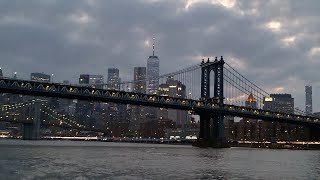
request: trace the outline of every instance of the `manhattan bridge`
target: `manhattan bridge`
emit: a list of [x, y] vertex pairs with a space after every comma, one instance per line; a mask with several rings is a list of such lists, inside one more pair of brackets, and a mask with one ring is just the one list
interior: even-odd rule
[[[309, 128], [310, 132], [310, 136], [314, 139], [319, 139], [319, 135], [320, 123], [319, 118], [308, 116], [302, 111], [295, 108], [293, 112], [281, 112], [264, 110], [264, 98], [271, 95], [245, 77], [224, 60], [222, 56], [219, 58], [204, 60], [200, 63], [174, 72], [162, 75], [157, 79], [148, 79], [136, 81], [128, 81], [120, 83], [120, 90], [109, 90], [106, 84], [98, 88], [87, 86], [74, 85], [58, 83], [47, 83], [11, 78], [0, 77], [0, 93], [5, 93], [25, 95], [40, 97], [50, 97], [100, 102], [146, 106], [160, 108], [190, 111], [200, 117], [200, 129], [198, 138], [194, 145], [202, 147], [227, 147], [228, 145], [224, 136], [224, 117], [229, 116], [247, 118], [280, 123], [298, 124]], [[23, 127], [22, 139], [40, 139], [40, 126], [54, 126], [67, 128], [101, 132], [106, 132], [105, 127], [88, 127], [51, 109], [46, 102], [35, 99], [27, 102], [0, 107], [0, 121], [22, 123]], [[134, 88], [136, 83], [147, 83], [151, 81], [164, 82], [169, 78], [179, 81], [185, 85], [188, 92], [185, 96], [180, 98], [151, 94], [135, 93]], [[244, 97], [250, 96], [254, 97], [257, 103], [255, 107], [248, 107], [244, 105]], [[24, 116], [18, 116], [13, 113], [16, 109], [22, 109], [27, 112]]]

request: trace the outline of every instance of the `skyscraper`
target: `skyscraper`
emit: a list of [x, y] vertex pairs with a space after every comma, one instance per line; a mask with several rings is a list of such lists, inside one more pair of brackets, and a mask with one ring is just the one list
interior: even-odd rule
[[[155, 56], [155, 46], [154, 42], [155, 38], [153, 38], [153, 53], [151, 57], [150, 55], [148, 59], [147, 60], [147, 94], [156, 94], [158, 93], [159, 81], [159, 60], [158, 56]], [[149, 107], [147, 110], [146, 118], [149, 120], [155, 120], [157, 117], [157, 108]]]
[[153, 55], [148, 57], [147, 64], [147, 77], [148, 81], [147, 88], [147, 93], [150, 94], [157, 94], [158, 90], [159, 82], [159, 60], [158, 56], [155, 56], [154, 49], [154, 41], [155, 39], [153, 37]]
[[305, 112], [306, 110], [306, 115], [312, 115], [312, 86], [305, 86], [306, 100], [305, 109], [306, 107]]
[[[256, 119], [244, 118], [240, 120], [236, 129], [237, 134], [236, 137], [241, 140], [249, 140], [253, 141], [258, 139], [259, 138], [259, 134], [257, 124], [258, 126], [258, 120]], [[245, 102], [245, 106], [249, 108], [257, 108], [257, 102], [252, 93], [250, 93], [250, 94]]]
[[79, 84], [80, 84], [84, 85], [89, 84], [90, 75], [88, 74], [81, 74], [79, 78]]
[[245, 106], [251, 108], [257, 108], [257, 102], [255, 98], [254, 98], [252, 93], [248, 96], [247, 101], [245, 101]]
[[119, 76], [119, 69], [115, 68], [108, 68], [108, 74], [107, 85], [108, 83], [107, 88], [110, 90], [120, 90], [120, 84], [121, 80]]
[[81, 74], [79, 78], [79, 84], [84, 85], [91, 85], [93, 87], [98, 88], [102, 88], [102, 83], [103, 85], [104, 81], [103, 75], [93, 75], [85, 74]]
[[[140, 129], [140, 124], [144, 122], [146, 118], [146, 110], [147, 108], [140, 106], [131, 106], [131, 110], [132, 110], [131, 116], [130, 129], [137, 134], [137, 133]], [[135, 83], [134, 84], [133, 91], [137, 93], [146, 93], [146, 67], [134, 67], [134, 79]]]
[[294, 112], [294, 98], [292, 98], [291, 94], [270, 94], [270, 97], [265, 97], [264, 100], [264, 110], [269, 110], [279, 112], [289, 113], [293, 114]]
[[[271, 122], [264, 122], [263, 125], [264, 123], [263, 131], [264, 129], [263, 135], [264, 139], [271, 140], [280, 140], [278, 139], [287, 140], [293, 138], [297, 131], [295, 125], [290, 125], [285, 123]], [[294, 98], [290, 95], [292, 94], [270, 94], [270, 97], [265, 97], [264, 100], [264, 105], [263, 109], [278, 112], [290, 113], [293, 114], [294, 112]]]
[[0, 77], [3, 77], [3, 73], [1, 67], [0, 68]]
[[[186, 86], [179, 81], [177, 80], [173, 80], [175, 79], [171, 76], [172, 77], [168, 77], [166, 83], [164, 84], [159, 85], [159, 90], [158, 94], [161, 96], [175, 97], [178, 98], [185, 98], [186, 96]], [[174, 121], [178, 125], [184, 126], [187, 122], [187, 111], [177, 110], [167, 109], [163, 109], [161, 108], [158, 113], [159, 119], [169, 119]]]
[[135, 80], [134, 88], [134, 92], [141, 93], [146, 93], [146, 67], [134, 67], [134, 82]]
[[[109, 131], [114, 133], [118, 131], [118, 136], [119, 135], [123, 134], [126, 130], [123, 129], [127, 129], [128, 123], [127, 124], [126, 119], [127, 113], [126, 115], [127, 106], [123, 104], [108, 103], [108, 111], [109, 115], [106, 120], [107, 120], [107, 127], [111, 130]], [[110, 90], [120, 90], [120, 87], [121, 79], [119, 75], [119, 69], [115, 68], [108, 68], [107, 89]], [[111, 133], [110, 135], [116, 135]], [[121, 132], [120, 134], [119, 132], [120, 130]]]
[[102, 88], [102, 83], [103, 85], [104, 81], [103, 75], [90, 75], [89, 78], [89, 84], [92, 85], [97, 88]]
[[[75, 106], [75, 114], [78, 121], [83, 125], [91, 127], [97, 125], [95, 124], [100, 124], [101, 119], [98, 114], [100, 109], [100, 103], [96, 102], [82, 101], [78, 100]], [[102, 88], [104, 81], [103, 75], [102, 75], [81, 74], [79, 78], [79, 84], [96, 88]]]

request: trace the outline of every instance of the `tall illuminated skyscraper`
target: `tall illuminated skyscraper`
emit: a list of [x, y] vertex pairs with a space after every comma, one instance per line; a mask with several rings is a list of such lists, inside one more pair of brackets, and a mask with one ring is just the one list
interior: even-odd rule
[[312, 115], [312, 86], [305, 86], [306, 100], [305, 109], [306, 107], [305, 112], [306, 110], [306, 115]]
[[158, 56], [155, 56], [155, 47], [154, 42], [155, 38], [153, 38], [153, 53], [151, 57], [150, 55], [147, 61], [147, 80], [148, 78], [147, 87], [147, 93], [150, 94], [157, 94], [159, 85], [159, 60]]
[[[159, 60], [158, 56], [155, 56], [155, 38], [153, 38], [153, 53], [151, 57], [150, 55], [147, 61], [147, 94], [158, 94], [159, 80]], [[149, 107], [147, 108], [146, 119], [151, 120], [155, 120], [157, 117], [157, 108]]]
[[1, 67], [0, 68], [0, 77], [4, 76], [3, 75], [3, 73]]

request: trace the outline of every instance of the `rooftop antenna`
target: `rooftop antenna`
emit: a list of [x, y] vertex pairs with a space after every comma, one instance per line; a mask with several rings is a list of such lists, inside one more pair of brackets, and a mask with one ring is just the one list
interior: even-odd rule
[[153, 57], [154, 55], [155, 43], [155, 38], [153, 34]]

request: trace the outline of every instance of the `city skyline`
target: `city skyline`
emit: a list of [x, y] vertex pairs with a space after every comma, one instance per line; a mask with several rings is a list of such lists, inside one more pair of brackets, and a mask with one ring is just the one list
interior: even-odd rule
[[[227, 62], [233, 64], [239, 71], [266, 90], [271, 93], [291, 93], [295, 99], [295, 104], [304, 111], [305, 101], [304, 85], [309, 84], [313, 86], [314, 111], [319, 111], [319, 83], [316, 78], [320, 48], [318, 42], [319, 34], [316, 30], [319, 22], [312, 18], [317, 13], [318, 1], [300, 2], [291, 1], [269, 2], [252, 1], [246, 4], [241, 1], [144, 1], [128, 1], [116, 2], [85, 1], [69, 2], [60, 1], [53, 3], [37, 1], [23, 3], [1, 2], [4, 14], [0, 24], [3, 28], [0, 58], [5, 60], [0, 62], [5, 76], [10, 76], [17, 72], [20, 77], [28, 77], [31, 72], [43, 72], [55, 74], [54, 80], [61, 82], [66, 79], [76, 83], [79, 74], [87, 73], [107, 75], [106, 68], [117, 67], [122, 73], [123, 80], [131, 80], [133, 72], [133, 67], [146, 65], [147, 57], [151, 55], [152, 37], [154, 33], [157, 39], [157, 54], [161, 57], [160, 68], [160, 74], [177, 70], [183, 65], [187, 66], [193, 64], [200, 63], [202, 57], [209, 57], [224, 55]], [[116, 23], [112, 25], [106, 23], [113, 18], [107, 13], [109, 9], [117, 8], [124, 11], [114, 12], [114, 16], [127, 23]], [[46, 10], [46, 16], [40, 16], [33, 8]], [[144, 7], [143, 11], [139, 11], [138, 7]], [[53, 15], [60, 11], [59, 17]], [[125, 11], [129, 6], [131, 11]], [[227, 25], [222, 22], [232, 22]], [[154, 13], [152, 17], [147, 16]]]

